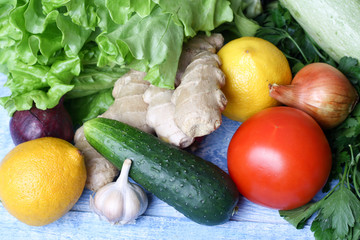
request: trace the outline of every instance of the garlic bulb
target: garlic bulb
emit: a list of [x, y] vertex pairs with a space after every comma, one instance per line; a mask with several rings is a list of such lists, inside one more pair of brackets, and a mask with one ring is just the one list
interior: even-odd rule
[[131, 165], [131, 159], [126, 159], [123, 164], [120, 175], [116, 182], [109, 183], [98, 190], [94, 197], [90, 196], [90, 208], [101, 217], [103, 217], [113, 224], [121, 224], [134, 223], [136, 218], [145, 212], [148, 205], [148, 199], [146, 194], [141, 187], [128, 181], [128, 176]]

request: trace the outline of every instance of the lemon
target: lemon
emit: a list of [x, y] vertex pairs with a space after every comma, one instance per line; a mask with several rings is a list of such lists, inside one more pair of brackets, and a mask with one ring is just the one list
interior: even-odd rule
[[243, 37], [231, 41], [222, 47], [218, 53], [218, 55], [222, 63], [221, 68], [226, 77], [226, 81], [225, 85], [222, 89], [228, 101], [228, 103], [223, 113], [227, 117], [233, 120], [243, 122], [254, 114], [266, 108], [281, 104], [269, 95], [269, 84], [290, 84], [292, 77], [290, 66], [284, 54], [273, 44], [263, 39], [255, 37]]
[[18, 145], [9, 152], [2, 161], [0, 167], [0, 199], [4, 207], [14, 216], [19, 220], [29, 225], [36, 226], [40, 226], [48, 224], [58, 219], [68, 212], [78, 200], [81, 195], [85, 185], [86, 177], [86, 170], [83, 157], [79, 150], [66, 141], [58, 138], [46, 137], [29, 141]]

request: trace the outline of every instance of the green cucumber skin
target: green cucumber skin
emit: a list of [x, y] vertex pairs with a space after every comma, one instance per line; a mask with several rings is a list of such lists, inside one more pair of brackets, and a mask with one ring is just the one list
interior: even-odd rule
[[141, 131], [135, 128], [118, 121], [102, 118], [95, 118], [84, 123], [84, 131], [87, 141], [101, 154], [120, 170], [123, 162], [127, 158], [131, 159], [133, 163], [129, 174], [132, 179], [159, 198], [170, 205], [190, 219], [200, 224], [207, 225], [216, 225], [224, 223], [229, 220], [233, 213], [239, 198], [239, 193], [234, 183], [228, 174], [215, 165], [192, 154], [164, 142], [152, 135]]

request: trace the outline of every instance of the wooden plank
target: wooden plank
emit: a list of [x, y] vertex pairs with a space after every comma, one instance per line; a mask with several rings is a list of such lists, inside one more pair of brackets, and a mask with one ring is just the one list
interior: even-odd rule
[[[157, 239], [176, 239], [183, 237], [182, 239], [295, 239], [314, 239], [308, 225], [302, 230], [297, 230], [280, 217], [277, 211], [265, 208], [254, 204], [243, 198], [239, 203], [240, 209], [230, 221], [224, 224], [216, 226], [203, 226], [192, 222], [174, 209], [149, 193], [150, 200], [148, 209], [138, 220], [135, 225], [113, 226], [100, 218], [90, 210], [88, 201], [91, 191], [86, 190], [71, 211], [57, 221], [49, 225], [41, 227], [30, 227], [18, 221], [12, 216], [0, 205], [0, 214], [1, 218], [0, 227], [0, 231], [3, 235], [0, 239], [8, 239], [6, 233], [10, 236], [16, 233], [15, 239], [22, 239], [26, 236], [31, 236], [31, 239], [39, 239], [44, 237], [54, 239], [93, 239], [92, 237], [99, 237], [94, 239], [112, 239], [112, 234], [116, 235], [120, 234], [125, 237], [119, 239], [146, 239], [154, 233]], [[185, 231], [180, 234], [179, 231]]]
[[185, 218], [179, 217], [169, 217], [149, 216], [145, 215], [139, 218], [136, 223], [122, 226], [118, 225], [112, 225], [107, 222], [100, 219], [95, 215], [89, 212], [85, 212], [71, 211], [56, 222], [42, 227], [33, 227], [20, 223], [13, 217], [3, 210], [1, 210], [1, 223], [0, 225], [1, 239], [95, 239], [178, 239], [230, 239], [290, 239], [294, 240], [303, 239], [313, 239], [312, 234], [309, 230], [308, 226], [302, 230], [296, 230], [288, 224], [275, 224], [260, 222], [236, 221], [230, 221], [224, 224], [216, 226], [205, 226], [197, 224]]
[[[255, 204], [249, 201], [245, 198], [241, 197], [238, 206], [238, 212], [230, 219], [237, 221], [265, 222], [276, 224], [283, 224], [287, 223], [283, 218], [279, 217], [278, 211], [266, 208]], [[149, 204], [148, 208], [145, 213], [146, 215], [151, 216], [176, 217], [182, 217], [184, 216], [166, 203], [160, 200], [152, 194], [148, 193]], [[89, 206], [89, 198], [92, 192], [86, 189], [77, 203], [73, 208], [74, 211], [82, 211], [80, 212], [90, 211]]]

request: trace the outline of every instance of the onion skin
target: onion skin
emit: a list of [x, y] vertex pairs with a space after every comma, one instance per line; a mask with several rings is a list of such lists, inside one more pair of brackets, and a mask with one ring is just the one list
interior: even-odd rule
[[60, 138], [65, 140], [71, 143], [73, 139], [74, 135], [74, 131], [72, 122], [71, 118], [69, 114], [63, 105], [62, 99], [59, 104], [52, 109], [40, 110], [33, 106], [30, 110], [16, 111], [13, 116], [10, 120], [10, 131], [12, 139], [15, 145], [31, 140], [39, 138], [48, 136]]
[[295, 76], [290, 85], [269, 85], [270, 92], [270, 96], [282, 103], [282, 104], [302, 110], [307, 113], [315, 119], [323, 129], [330, 129], [335, 127], [344, 121], [354, 108], [358, 101], [358, 93], [344, 74], [334, 67], [325, 63], [312, 63], [302, 68]]

